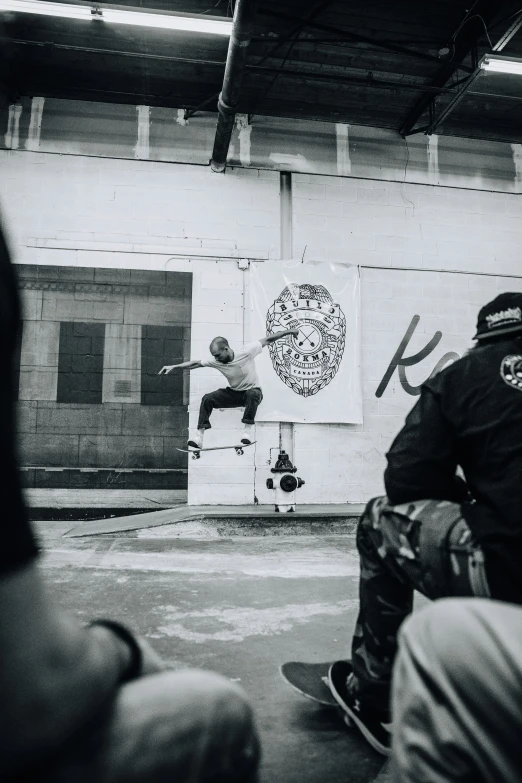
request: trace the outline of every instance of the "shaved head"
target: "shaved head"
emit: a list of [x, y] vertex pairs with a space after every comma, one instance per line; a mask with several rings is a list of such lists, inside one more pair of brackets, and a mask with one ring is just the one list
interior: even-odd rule
[[211, 354], [213, 355], [222, 348], [230, 346], [226, 338], [218, 336], [213, 339], [210, 344], [209, 349]]
[[234, 352], [230, 347], [227, 339], [218, 335], [211, 342], [209, 348], [211, 354], [217, 362], [224, 364], [231, 362], [234, 358]]

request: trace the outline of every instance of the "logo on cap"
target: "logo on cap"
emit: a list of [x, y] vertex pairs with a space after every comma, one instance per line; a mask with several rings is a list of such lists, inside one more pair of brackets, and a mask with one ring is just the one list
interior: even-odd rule
[[486, 316], [486, 320], [488, 325], [488, 329], [499, 327], [509, 323], [519, 322], [522, 321], [522, 311], [520, 307], [511, 307], [504, 310]]
[[344, 352], [346, 331], [346, 318], [339, 305], [335, 303], [327, 289], [321, 285], [301, 284], [291, 284], [284, 289], [267, 312], [267, 335], [279, 330], [299, 329], [298, 337], [292, 337], [290, 343], [281, 340], [268, 345], [273, 367], [282, 381], [295, 393], [304, 397], [315, 395], [331, 382], [337, 373]]

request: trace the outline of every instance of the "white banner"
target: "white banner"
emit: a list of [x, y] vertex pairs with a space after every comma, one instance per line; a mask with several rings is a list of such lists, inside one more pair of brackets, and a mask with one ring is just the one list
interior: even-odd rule
[[353, 266], [320, 262], [277, 261], [251, 264], [251, 340], [289, 329], [300, 329], [297, 337], [289, 336], [268, 345], [256, 360], [260, 382], [264, 397], [256, 417], [257, 421], [278, 421], [308, 423], [362, 423], [362, 409], [360, 358], [360, 280], [358, 268]]

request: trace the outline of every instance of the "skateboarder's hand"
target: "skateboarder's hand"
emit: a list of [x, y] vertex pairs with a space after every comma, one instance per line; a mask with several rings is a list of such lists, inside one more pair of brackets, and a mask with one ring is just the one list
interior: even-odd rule
[[290, 332], [296, 339], [299, 334], [299, 329], [292, 329]]
[[174, 365], [169, 366], [167, 365], [162, 367], [158, 374], [161, 375], [170, 373], [174, 366]]

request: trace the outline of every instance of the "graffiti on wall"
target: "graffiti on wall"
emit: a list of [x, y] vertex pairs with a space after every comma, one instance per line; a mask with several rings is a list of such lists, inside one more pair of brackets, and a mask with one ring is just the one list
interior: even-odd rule
[[[421, 362], [433, 352], [442, 338], [442, 332], [437, 331], [424, 347], [416, 353], [409, 356], [404, 356], [411, 339], [420, 320], [420, 315], [414, 315], [375, 393], [376, 397], [380, 398], [385, 391], [396, 369], [398, 370], [399, 380], [403, 388], [409, 395], [414, 396], [420, 395], [422, 383], [416, 386], [410, 384], [407, 378], [406, 369]], [[444, 354], [437, 363], [428, 377], [432, 377], [448, 364], [460, 358], [458, 354], [452, 351]]]

